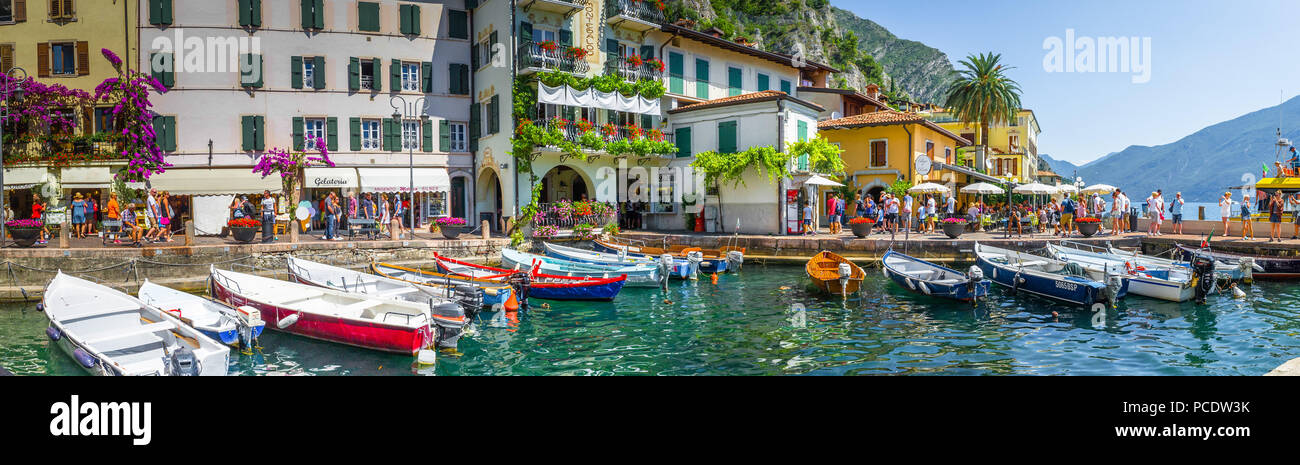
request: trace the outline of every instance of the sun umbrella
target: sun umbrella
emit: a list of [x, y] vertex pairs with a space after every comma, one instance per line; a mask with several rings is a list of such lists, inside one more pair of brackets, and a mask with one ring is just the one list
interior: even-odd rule
[[1113, 192], [1117, 189], [1116, 187], [1104, 184], [1098, 184], [1089, 186], [1080, 191], [1085, 194], [1091, 194], [1095, 193], [1100, 194], [1108, 194]]
[[1064, 184], [1059, 184], [1055, 186], [1059, 192], [1064, 193], [1076, 193], [1079, 191], [1078, 188], [1072, 185]]
[[814, 175], [803, 183], [804, 185], [808, 185], [831, 186], [838, 187], [843, 186], [843, 184], [830, 180], [818, 175]]
[[947, 187], [933, 183], [925, 183], [912, 187], [907, 191], [911, 193], [938, 193], [947, 195], [951, 192]]
[[960, 189], [960, 192], [970, 194], [1001, 194], [1005, 192], [1004, 189], [994, 185], [986, 183], [976, 183], [964, 187]]
[[1046, 195], [1057, 194], [1061, 190], [1056, 187], [1046, 185], [1036, 182], [1017, 186], [1013, 189], [1013, 193], [1035, 195]]

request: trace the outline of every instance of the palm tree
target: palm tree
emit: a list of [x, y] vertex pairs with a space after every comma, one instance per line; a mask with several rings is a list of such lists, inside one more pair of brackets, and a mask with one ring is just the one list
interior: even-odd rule
[[1014, 68], [1003, 66], [1000, 62], [1001, 56], [991, 52], [987, 54], [971, 55], [959, 63], [964, 69], [957, 72], [957, 79], [949, 88], [945, 105], [957, 120], [978, 123], [981, 131], [981, 144], [987, 149], [990, 125], [1006, 123], [1015, 119], [1021, 108], [1020, 97], [1021, 90], [1017, 82], [1007, 77], [1003, 72]]

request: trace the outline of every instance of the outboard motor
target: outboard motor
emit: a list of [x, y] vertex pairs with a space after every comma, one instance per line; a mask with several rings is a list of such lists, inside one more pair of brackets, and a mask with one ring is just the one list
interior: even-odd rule
[[1113, 308], [1117, 307], [1120, 293], [1123, 288], [1126, 277], [1121, 275], [1117, 275], [1107, 274], [1105, 277], [1105, 290], [1106, 298], [1111, 307]]
[[744, 262], [744, 256], [742, 252], [735, 250], [726, 252], [726, 260], [727, 270], [731, 270], [733, 272], [739, 272]]
[[467, 322], [465, 310], [461, 303], [453, 302], [445, 302], [435, 305], [431, 304], [431, 311], [436, 347], [440, 349], [448, 348], [453, 349], [457, 348], [457, 343], [462, 335]]
[[511, 275], [507, 278], [507, 282], [511, 287], [515, 294], [521, 310], [528, 310], [528, 297], [531, 285], [531, 275], [527, 272], [518, 272]]
[[200, 367], [193, 350], [183, 345], [171, 354], [169, 362], [170, 374], [173, 376], [198, 376], [200, 372]]
[[700, 266], [703, 260], [703, 256], [702, 252], [696, 251], [692, 251], [687, 254], [689, 280], [698, 280], [698, 274]]
[[661, 288], [665, 291], [667, 291], [668, 281], [674, 269], [674, 260], [672, 255], [666, 253], [661, 255], [657, 263]]
[[982, 270], [978, 266], [972, 265], [967, 271], [968, 280], [966, 284], [967, 291], [971, 297], [972, 305], [977, 304], [978, 298], [977, 291], [978, 285], [984, 278]]
[[850, 265], [846, 263], [840, 263], [837, 270], [842, 297], [847, 297], [847, 284], [852, 275], [852, 269]]
[[1193, 280], [1196, 284], [1195, 293], [1195, 299], [1198, 304], [1204, 304], [1208, 295], [1213, 292], [1213, 289], [1216, 284], [1215, 269], [1215, 262], [1213, 258], [1204, 254], [1195, 254], [1191, 261], [1191, 266], [1193, 273]]
[[473, 318], [482, 307], [483, 297], [481, 290], [467, 285], [458, 285], [450, 289], [450, 293], [449, 297], [459, 304], [467, 317]]
[[1253, 283], [1253, 273], [1256, 265], [1253, 257], [1244, 257], [1239, 260], [1238, 266], [1241, 271], [1242, 278], [1242, 282], [1247, 283]]

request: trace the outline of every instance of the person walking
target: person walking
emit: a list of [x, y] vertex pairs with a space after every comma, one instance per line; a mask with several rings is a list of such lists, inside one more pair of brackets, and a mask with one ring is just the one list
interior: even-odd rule
[[166, 242], [174, 242], [172, 230], [173, 219], [175, 216], [175, 210], [172, 205], [172, 201], [169, 192], [165, 191], [160, 194], [160, 210], [161, 214], [159, 223], [162, 231], [158, 236]]
[[1282, 193], [1279, 189], [1272, 194], [1263, 193], [1268, 199], [1266, 203], [1269, 211], [1270, 231], [1270, 237], [1269, 242], [1281, 242], [1281, 219], [1285, 204]]
[[1183, 234], [1183, 207], [1185, 202], [1181, 195], [1181, 192], [1176, 192], [1176, 196], [1170, 203], [1170, 211], [1172, 215], [1173, 229], [1173, 234], [1178, 235]]
[[843, 232], [843, 226], [846, 220], [847, 214], [847, 205], [844, 196], [839, 196], [836, 200], [837, 217], [836, 226], [837, 234]]
[[156, 242], [157, 237], [161, 232], [159, 225], [159, 207], [156, 189], [151, 188], [147, 193], [145, 205], [146, 209], [146, 231], [144, 235], [144, 242]]
[[805, 201], [803, 208], [803, 235], [813, 235], [812, 226], [813, 210], [809, 202]]
[[[120, 221], [120, 207], [115, 193], [110, 193], [109, 199], [104, 208], [104, 214], [108, 221]], [[120, 244], [120, 232], [124, 230], [124, 225], [118, 227], [118, 231], [112, 233], [111, 236], [114, 244]], [[106, 228], [103, 234], [109, 234], [108, 228]]]
[[1225, 192], [1218, 203], [1220, 208], [1221, 216], [1221, 221], [1222, 235], [1226, 238], [1229, 234], [1229, 222], [1231, 218], [1231, 205], [1233, 204], [1231, 192]]
[[85, 219], [85, 203], [82, 198], [82, 194], [76, 193], [73, 201], [70, 206], [72, 215], [71, 221], [72, 225], [71, 236], [75, 238], [83, 238]]
[[262, 236], [262, 243], [270, 243], [276, 240], [274, 232], [274, 228], [276, 213], [276, 202], [274, 197], [270, 194], [269, 190], [265, 190], [262, 198], [260, 202], [261, 208]]
[[97, 199], [99, 195], [98, 190], [91, 195], [87, 195], [86, 201], [87, 211], [87, 224], [88, 234], [92, 235], [96, 235], [97, 233], [98, 222], [100, 221], [100, 216], [99, 211], [100, 207]]
[[1073, 221], [1076, 208], [1076, 204], [1071, 195], [1067, 194], [1060, 205], [1061, 211], [1061, 226], [1063, 237], [1067, 238], [1072, 237], [1073, 229]]
[[828, 221], [828, 230], [831, 234], [835, 233], [834, 225], [835, 221], [835, 210], [836, 206], [835, 195], [833, 192], [828, 192], [826, 196], [826, 213]]
[[1241, 203], [1241, 208], [1240, 217], [1242, 221], [1242, 239], [1245, 240], [1249, 234], [1249, 240], [1254, 240], [1253, 224], [1250, 203], [1251, 198], [1249, 194], [1245, 194]]

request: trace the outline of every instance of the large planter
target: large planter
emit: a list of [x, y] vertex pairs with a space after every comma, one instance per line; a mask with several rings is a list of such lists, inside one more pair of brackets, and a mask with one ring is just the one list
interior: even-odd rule
[[1093, 222], [1089, 223], [1076, 223], [1079, 231], [1084, 237], [1091, 237], [1098, 233], [1100, 228], [1100, 223]]
[[21, 247], [31, 247], [39, 239], [41, 232], [41, 228], [8, 228], [7, 230], [15, 243]]
[[457, 239], [460, 234], [465, 230], [465, 226], [439, 226], [440, 231], [444, 238], [449, 239]]
[[875, 223], [850, 223], [850, 228], [852, 232], [856, 237], [860, 238], [864, 238], [868, 236], [871, 232], [872, 228], [874, 227]]
[[967, 224], [966, 222], [961, 222], [959, 223], [942, 223], [943, 232], [951, 239], [958, 239], [965, 231]]
[[256, 237], [260, 228], [248, 227], [229, 227], [232, 236], [237, 242], [246, 243], [251, 243]]

